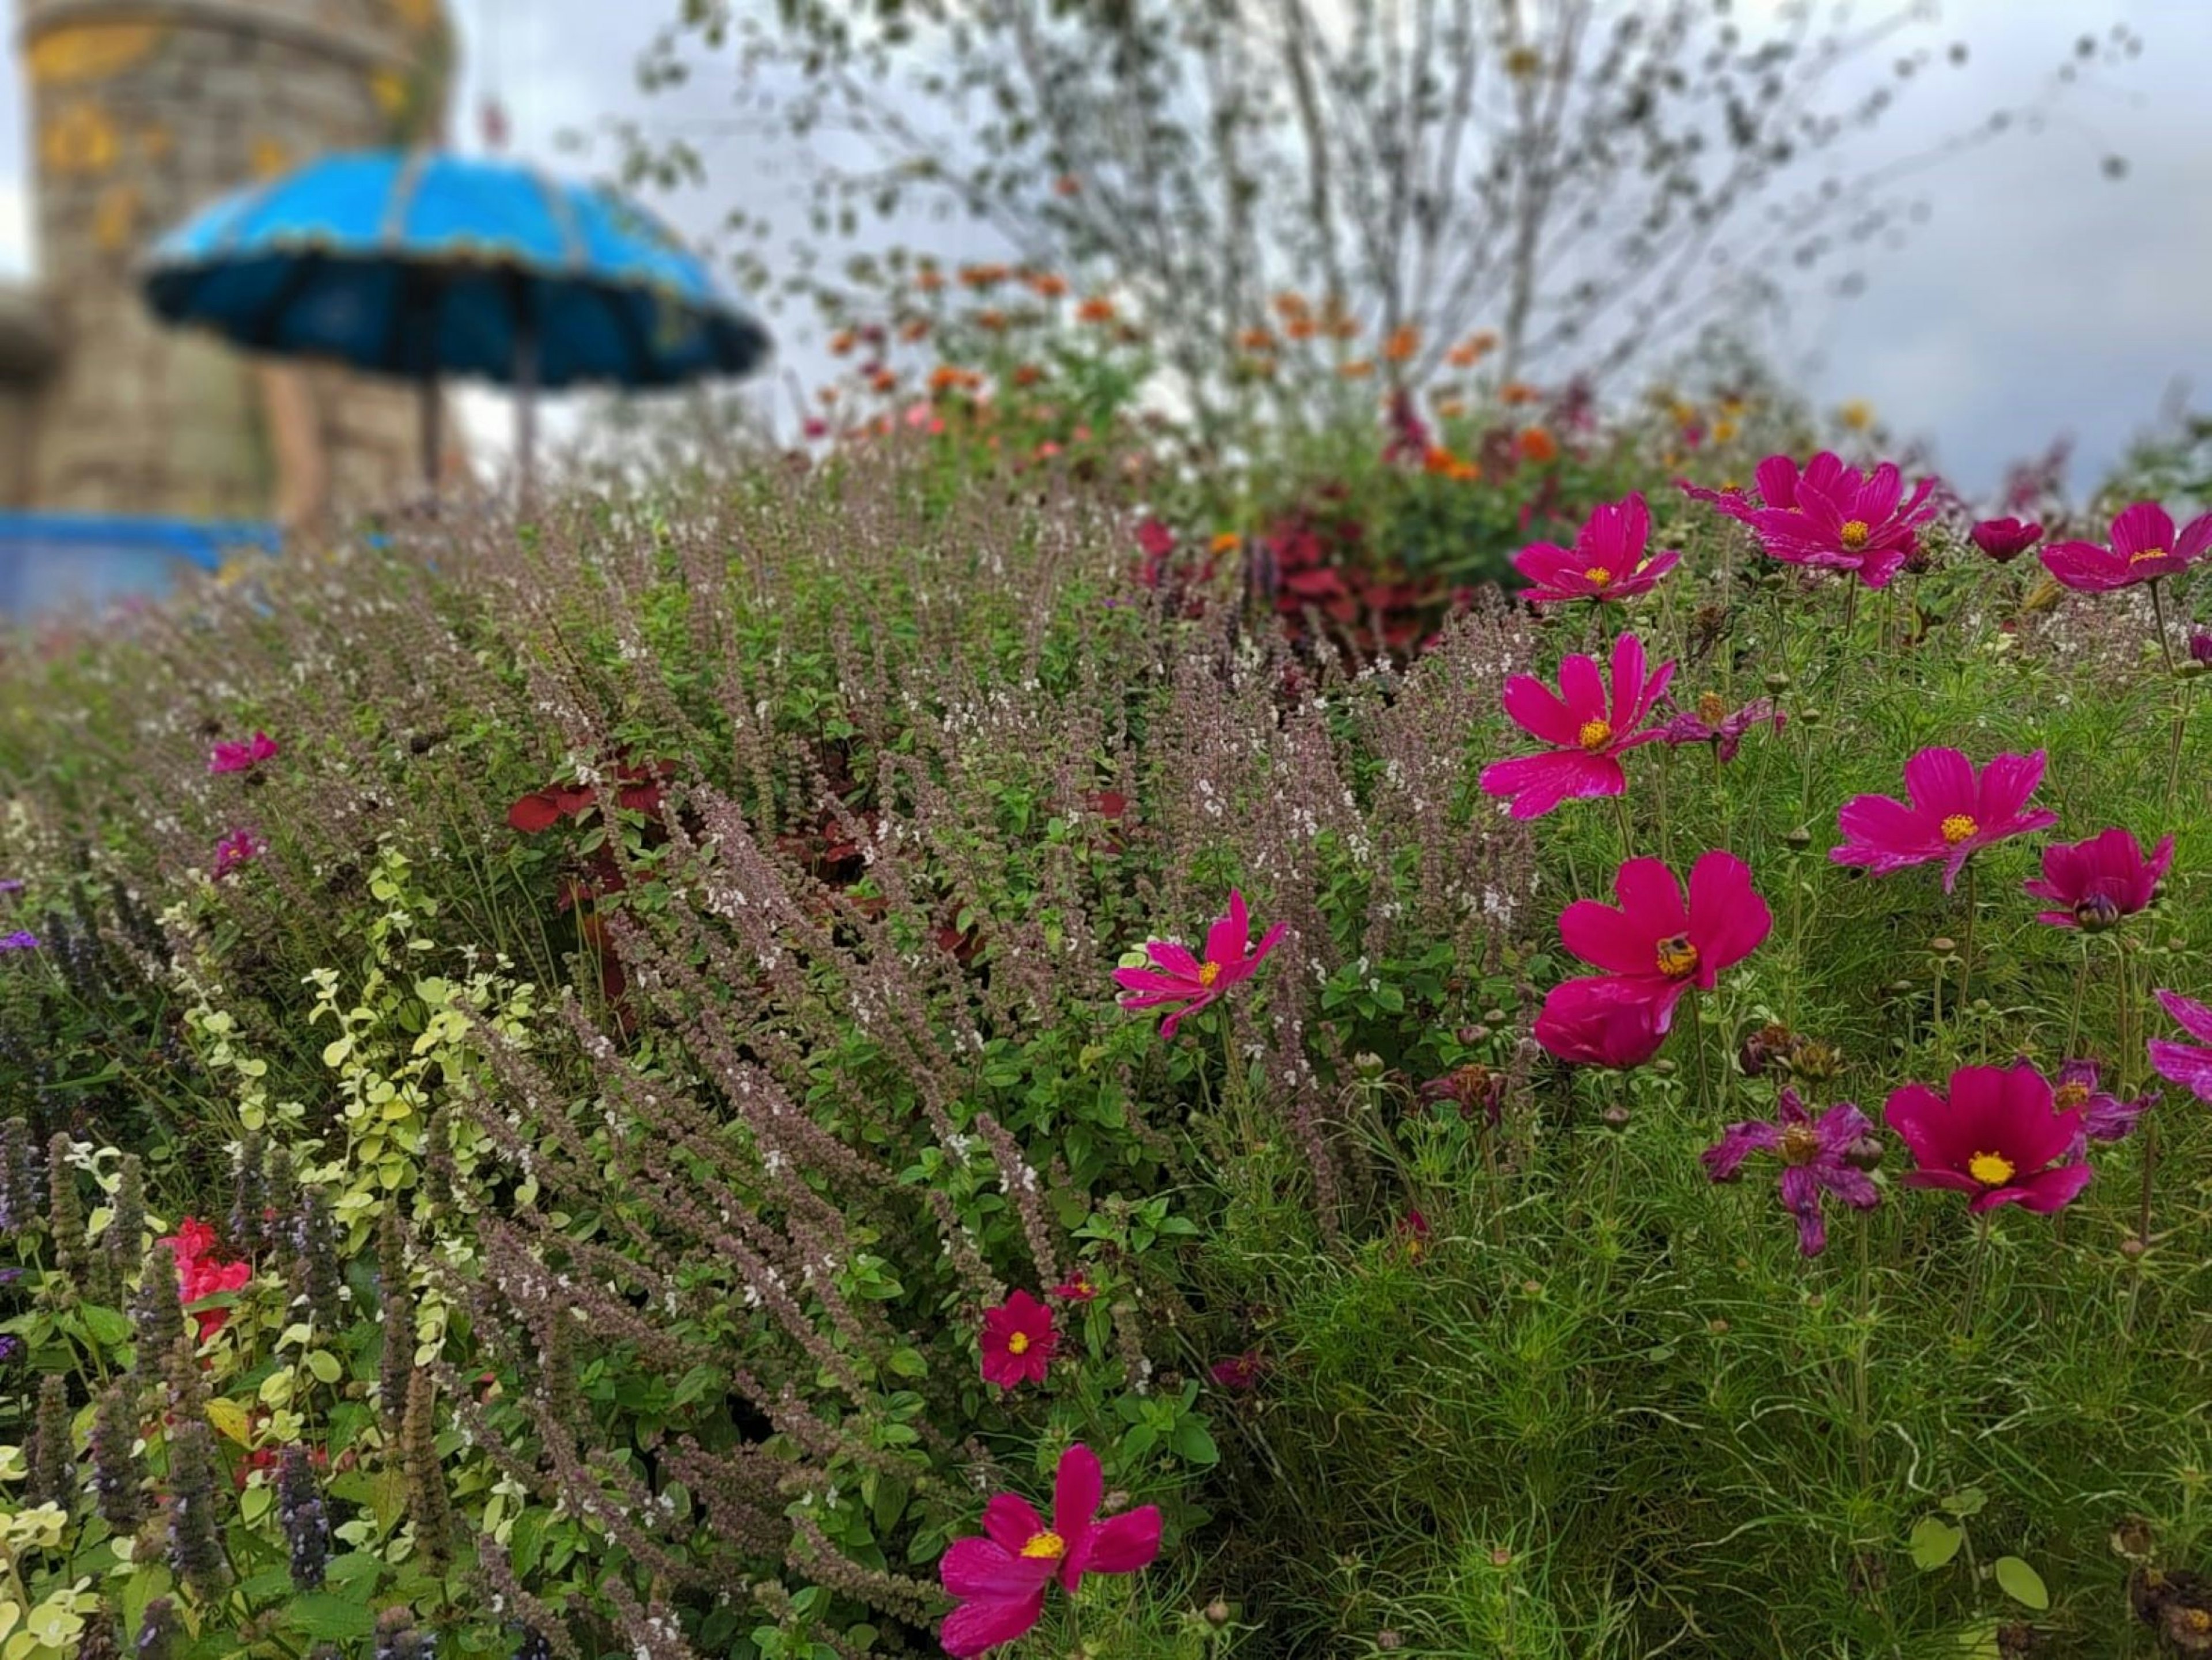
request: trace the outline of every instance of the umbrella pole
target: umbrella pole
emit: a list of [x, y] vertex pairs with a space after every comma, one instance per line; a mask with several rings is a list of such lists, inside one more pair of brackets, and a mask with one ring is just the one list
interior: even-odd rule
[[515, 374], [516, 398], [516, 447], [520, 506], [526, 514], [534, 505], [537, 406], [539, 371], [539, 342], [537, 324], [526, 287], [518, 303]]
[[436, 375], [426, 373], [418, 380], [422, 459], [424, 483], [429, 496], [434, 501], [438, 496], [441, 478], [442, 400]]

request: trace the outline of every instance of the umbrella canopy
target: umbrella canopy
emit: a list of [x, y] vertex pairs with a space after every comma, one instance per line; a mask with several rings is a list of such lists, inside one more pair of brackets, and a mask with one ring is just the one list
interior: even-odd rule
[[555, 388], [590, 381], [647, 388], [751, 370], [768, 350], [766, 331], [720, 295], [705, 268], [645, 209], [596, 187], [553, 180], [522, 166], [424, 151], [335, 154], [214, 203], [155, 244], [144, 284], [155, 312], [168, 321], [210, 325], [246, 347], [279, 354], [334, 357], [369, 371], [414, 377], [458, 375]]

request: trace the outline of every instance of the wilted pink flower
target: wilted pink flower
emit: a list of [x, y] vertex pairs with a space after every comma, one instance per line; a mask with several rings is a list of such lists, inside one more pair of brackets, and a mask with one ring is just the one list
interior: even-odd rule
[[981, 1375], [985, 1380], [1009, 1392], [1024, 1382], [1043, 1382], [1059, 1341], [1052, 1310], [1024, 1290], [1016, 1290], [1002, 1305], [985, 1311], [981, 1335]]
[[1709, 502], [1755, 530], [1768, 556], [1790, 563], [1850, 572], [1870, 587], [1883, 587], [1917, 548], [1917, 527], [1933, 518], [1936, 510], [1927, 503], [1935, 481], [1924, 478], [1906, 501], [1900, 471], [1887, 462], [1863, 474], [1832, 453], [1821, 452], [1801, 471], [1789, 456], [1769, 456], [1756, 469], [1759, 503], [1739, 489], [1716, 491], [1683, 482], [1680, 487], [1692, 497]]
[[1097, 1293], [1097, 1287], [1085, 1273], [1079, 1270], [1068, 1280], [1048, 1289], [1048, 1296], [1062, 1301], [1086, 1303], [1094, 1300]]
[[1994, 562], [2006, 564], [2034, 545], [2042, 537], [2044, 528], [2039, 522], [2022, 520], [2015, 517], [2007, 516], [1979, 521], [1973, 526], [1968, 534], [1976, 546]]
[[1182, 1004], [1162, 1024], [1162, 1036], [1172, 1038], [1181, 1019], [1219, 999], [1236, 985], [1250, 977], [1280, 939], [1285, 926], [1279, 923], [1264, 933], [1255, 950], [1249, 948], [1249, 921], [1240, 891], [1232, 890], [1227, 912], [1209, 928], [1203, 963], [1178, 941], [1153, 939], [1146, 947], [1154, 969], [1126, 968], [1115, 970], [1114, 978], [1129, 994], [1118, 1000], [1124, 1009], [1140, 1010], [1172, 1003]]
[[1558, 695], [1533, 676], [1518, 673], [1508, 678], [1502, 695], [1504, 711], [1522, 730], [1554, 748], [1536, 755], [1501, 761], [1485, 769], [1479, 781], [1486, 794], [1511, 799], [1510, 816], [1525, 820], [1547, 813], [1565, 800], [1620, 794], [1626, 781], [1618, 757], [1629, 750], [1656, 739], [1657, 731], [1643, 729], [1644, 721], [1674, 672], [1671, 660], [1647, 677], [1644, 649], [1637, 635], [1626, 633], [1616, 639], [1611, 654], [1610, 694], [1595, 659], [1570, 654], [1561, 661]]
[[2160, 1099], [2160, 1092], [2154, 1090], [2132, 1100], [2124, 1100], [2100, 1086], [2100, 1067], [2095, 1060], [2070, 1060], [2062, 1064], [2053, 1097], [2054, 1108], [2062, 1111], [2079, 1110], [2082, 1115], [2082, 1136], [2075, 1155], [2080, 1156], [2088, 1141], [2118, 1142], [2130, 1134], [2143, 1115]]
[[2163, 837], [2147, 858], [2130, 831], [2113, 827], [2078, 843], [2047, 846], [2042, 856], [2043, 876], [2023, 884], [2027, 893], [2050, 902], [2057, 908], [2038, 913], [2038, 921], [2056, 927], [2101, 930], [2149, 906], [2172, 861], [2175, 844], [2171, 835]]
[[1880, 1202], [1880, 1191], [1868, 1175], [1851, 1163], [1851, 1155], [1872, 1128], [1864, 1114], [1852, 1103], [1838, 1103], [1811, 1118], [1794, 1088], [1780, 1091], [1777, 1118], [1773, 1122], [1747, 1121], [1728, 1125], [1720, 1141], [1702, 1152], [1700, 1158], [1713, 1182], [1736, 1180], [1744, 1160], [1754, 1151], [1777, 1153], [1783, 1166], [1778, 1181], [1783, 1204], [1797, 1220], [1801, 1253], [1808, 1258], [1821, 1254], [1827, 1243], [1821, 1195], [1832, 1192], [1854, 1208], [1871, 1209]]
[[1877, 876], [1936, 860], [1945, 863], [1943, 886], [1948, 891], [1971, 854], [1999, 841], [2055, 824], [2057, 813], [2026, 806], [2045, 769], [2045, 754], [1999, 754], [1978, 775], [1962, 751], [1933, 746], [1920, 751], [1905, 765], [1905, 776], [1911, 805], [1872, 794], [1856, 796], [1839, 811], [1838, 824], [1845, 841], [1829, 854], [1834, 863], [1864, 866]]
[[1218, 1385], [1236, 1393], [1247, 1393], [1256, 1386], [1264, 1366], [1263, 1358], [1258, 1349], [1249, 1349], [1241, 1354], [1217, 1361], [1209, 1369], [1209, 1377]]
[[1641, 493], [1632, 493], [1620, 502], [1598, 505], [1577, 532], [1571, 550], [1549, 543], [1531, 544], [1514, 556], [1514, 566], [1533, 585], [1523, 597], [1533, 604], [1558, 604], [1582, 600], [1613, 603], [1650, 592], [1680, 561], [1678, 550], [1646, 556], [1651, 520], [1648, 506]]
[[1672, 747], [1704, 743], [1715, 744], [1718, 759], [1723, 762], [1734, 759], [1747, 731], [1759, 724], [1771, 722], [1778, 733], [1785, 724], [1785, 716], [1769, 698], [1759, 698], [1731, 712], [1717, 693], [1703, 693], [1692, 708], [1681, 709], [1658, 729], [1661, 741]]
[[962, 1660], [1019, 1639], [1041, 1619], [1047, 1589], [1056, 1576], [1068, 1596], [1075, 1595], [1085, 1573], [1132, 1573], [1148, 1566], [1158, 1554], [1163, 1522], [1157, 1506], [1145, 1505], [1102, 1521], [1097, 1517], [1104, 1495], [1103, 1471], [1096, 1453], [1079, 1443], [1062, 1453], [1056, 1475], [1053, 1523], [1049, 1528], [1029, 1503], [1012, 1494], [994, 1494], [984, 1509], [984, 1537], [957, 1540], [939, 1561], [943, 1588], [960, 1603], [945, 1620], [939, 1635], [947, 1653]]
[[213, 864], [213, 875], [216, 879], [222, 879], [257, 858], [265, 850], [265, 844], [249, 829], [241, 827], [232, 831], [216, 843]]
[[1902, 1178], [1908, 1185], [1948, 1189], [1970, 1195], [1969, 1211], [1978, 1215], [2009, 1203], [2041, 1213], [2059, 1210], [2076, 1198], [2091, 1180], [2091, 1168], [2072, 1155], [2083, 1132], [2083, 1111], [2055, 1110], [2052, 1086], [2031, 1066], [2022, 1063], [2009, 1067], [1968, 1067], [1952, 1072], [1948, 1098], [1921, 1084], [1911, 1084], [1892, 1093], [1885, 1108], [1885, 1121], [1911, 1150], [1917, 1167]]
[[2158, 503], [2144, 502], [2126, 508], [2112, 521], [2110, 546], [2080, 540], [2046, 544], [2039, 556], [2050, 575], [2064, 587], [2083, 593], [2111, 592], [2181, 573], [2212, 544], [2212, 512], [2197, 517], [2177, 533], [2172, 518]]
[[264, 761], [274, 758], [280, 751], [277, 745], [263, 732], [257, 731], [249, 741], [216, 743], [211, 750], [209, 769], [210, 774], [220, 775], [249, 770]]
[[2199, 1043], [2189, 1045], [2165, 1039], [2150, 1039], [2146, 1048], [2154, 1069], [2163, 1077], [2188, 1089], [2201, 1099], [2212, 1103], [2212, 1008], [2169, 990], [2159, 989], [2155, 994], [2165, 1011]]
[[2212, 632], [2202, 629], [2192, 630], [2188, 638], [2187, 648], [2191, 659], [2200, 666], [2212, 666]]
[[1650, 1062], [1663, 1043], [1668, 1029], [1660, 1007], [1641, 988], [1607, 976], [1568, 980], [1552, 988], [1533, 1027], [1533, 1035], [1545, 1050], [1568, 1063], [1627, 1070]]

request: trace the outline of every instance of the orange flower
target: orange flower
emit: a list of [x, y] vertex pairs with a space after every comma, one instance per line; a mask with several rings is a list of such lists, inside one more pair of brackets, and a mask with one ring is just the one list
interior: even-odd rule
[[1347, 314], [1339, 313], [1329, 319], [1327, 324], [1327, 331], [1332, 337], [1340, 341], [1348, 341], [1356, 337], [1360, 331], [1358, 321]]
[[957, 278], [964, 286], [981, 289], [988, 289], [1007, 280], [1010, 274], [1008, 268], [1001, 265], [971, 265], [960, 267]]
[[1301, 318], [1309, 314], [1310, 306], [1304, 297], [1295, 293], [1285, 292], [1273, 296], [1272, 304], [1278, 314], [1285, 319]]
[[1449, 448], [1438, 446], [1431, 446], [1424, 453], [1424, 470], [1430, 474], [1445, 474], [1461, 464], [1460, 459]]
[[915, 317], [908, 319], [902, 325], [899, 331], [900, 338], [906, 343], [918, 342], [927, 337], [931, 325], [927, 318]]
[[1062, 174], [1055, 179], [1054, 187], [1056, 194], [1065, 198], [1073, 197], [1080, 192], [1082, 187], [1079, 179], [1071, 174]]
[[1012, 384], [1018, 387], [1027, 387], [1036, 384], [1044, 378], [1044, 369], [1033, 363], [1023, 363], [1016, 367], [1012, 373]]
[[1728, 443], [1736, 436], [1738, 429], [1737, 423], [1723, 417], [1714, 423], [1711, 435], [1717, 443]]
[[1349, 360], [1340, 365], [1337, 372], [1343, 379], [1358, 380], [1368, 378], [1373, 374], [1374, 367], [1372, 360], [1365, 358]]
[[878, 369], [871, 379], [871, 385], [873, 390], [879, 393], [886, 393], [896, 388], [898, 383], [898, 377], [896, 372], [888, 368]]
[[1401, 363], [1412, 359], [1419, 350], [1420, 336], [1418, 329], [1409, 325], [1401, 325], [1391, 332], [1385, 344], [1384, 356], [1390, 362]]
[[1302, 313], [1291, 318], [1286, 325], [1285, 332], [1292, 341], [1310, 341], [1318, 333], [1320, 325], [1310, 316]]
[[1238, 337], [1239, 348], [1247, 352], [1266, 352], [1275, 345], [1275, 337], [1270, 330], [1263, 327], [1255, 327], [1243, 330]]
[[856, 342], [856, 335], [851, 329], [839, 331], [831, 337], [829, 345], [833, 355], [842, 356], [848, 354], [854, 350]]
[[917, 271], [915, 280], [915, 287], [924, 292], [934, 292], [945, 287], [945, 277], [934, 266], [925, 265]]
[[1537, 401], [1540, 395], [1536, 387], [1523, 382], [1513, 381], [1505, 384], [1500, 390], [1499, 396], [1502, 402], [1510, 406], [1523, 405]]
[[1218, 556], [1232, 552], [1241, 545], [1242, 538], [1237, 532], [1231, 531], [1224, 531], [1213, 536], [1209, 544], [1211, 553]]
[[1103, 324], [1114, 321], [1115, 312], [1113, 302], [1106, 297], [1095, 295], [1084, 300], [1078, 307], [1078, 320], [1088, 324]]
[[1468, 406], [1464, 399], [1457, 398], [1448, 398], [1437, 401], [1435, 405], [1435, 412], [1439, 418], [1448, 420], [1456, 419], [1467, 414]]
[[823, 386], [817, 390], [816, 395], [819, 403], [825, 406], [833, 406], [837, 401], [840, 394], [837, 387], [834, 386]]
[[1545, 463], [1555, 459], [1559, 453], [1557, 442], [1547, 430], [1540, 427], [1530, 427], [1520, 434], [1519, 447], [1522, 455], [1530, 462]]
[[932, 392], [972, 387], [980, 379], [973, 371], [951, 365], [940, 365], [933, 369], [928, 378], [928, 385]]
[[1463, 483], [1478, 481], [1480, 477], [1480, 468], [1472, 461], [1461, 461], [1447, 471], [1447, 476], [1451, 481]]
[[1004, 331], [1007, 325], [1008, 319], [1003, 311], [994, 308], [979, 312], [975, 319], [978, 326], [988, 331], [996, 332]]
[[1494, 350], [1498, 343], [1498, 336], [1492, 331], [1482, 331], [1471, 337], [1468, 344], [1479, 356]]
[[1046, 272], [1030, 272], [1024, 278], [1030, 288], [1041, 297], [1053, 299], [1064, 296], [1069, 289], [1066, 279], [1055, 274]]

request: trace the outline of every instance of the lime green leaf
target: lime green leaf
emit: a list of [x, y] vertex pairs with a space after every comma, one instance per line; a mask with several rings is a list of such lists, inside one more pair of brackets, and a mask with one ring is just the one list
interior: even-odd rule
[[338, 1641], [367, 1638], [374, 1628], [374, 1613], [364, 1602], [325, 1592], [302, 1595], [294, 1599], [288, 1609], [289, 1624], [312, 1639]]
[[1923, 1518], [1915, 1527], [1911, 1536], [1909, 1548], [1915, 1565], [1924, 1572], [1941, 1568], [1955, 1558], [1964, 1541], [1964, 1529], [1932, 1515]]
[[1993, 1566], [1994, 1575], [2001, 1589], [2014, 1600], [2033, 1610], [2045, 1610], [2050, 1607], [2049, 1592], [2041, 1577], [2029, 1564], [2018, 1557], [2006, 1556], [1997, 1560]]

